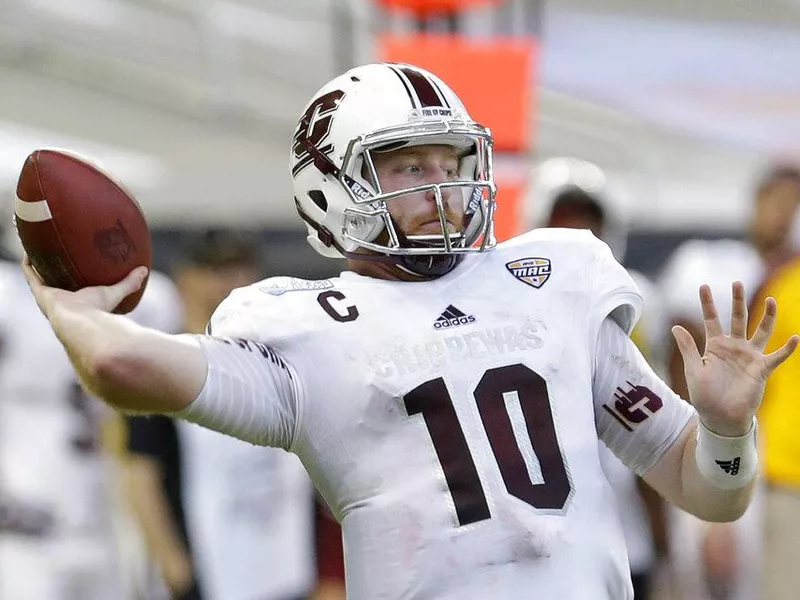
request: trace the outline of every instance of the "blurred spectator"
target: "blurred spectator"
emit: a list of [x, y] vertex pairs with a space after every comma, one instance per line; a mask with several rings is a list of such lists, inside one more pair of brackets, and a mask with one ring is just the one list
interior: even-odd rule
[[755, 204], [749, 228], [749, 239], [763, 262], [767, 273], [772, 272], [794, 256], [797, 251], [796, 240], [792, 238], [792, 227], [796, 224], [797, 210], [800, 200], [800, 165], [787, 165], [774, 166], [763, 178], [755, 191]]
[[[738, 279], [744, 283], [746, 292], [751, 298], [763, 279], [793, 255], [791, 230], [800, 202], [800, 170], [789, 166], [779, 166], [770, 170], [756, 187], [752, 214], [748, 226], [748, 240], [688, 241], [678, 247], [664, 269], [660, 282], [671, 325], [680, 324], [693, 335], [700, 348], [704, 347], [702, 316], [697, 305], [698, 289], [704, 282], [711, 286], [723, 324], [729, 323], [731, 308], [731, 284]], [[722, 598], [736, 600], [754, 600], [759, 598], [759, 583], [762, 570], [761, 549], [761, 500], [758, 492], [755, 500], [743, 517], [733, 524], [707, 524], [677, 509], [671, 509], [671, 553], [678, 584], [684, 597], [700, 600]], [[670, 335], [669, 364], [669, 379], [673, 388], [684, 397], [688, 397], [680, 354]], [[788, 302], [784, 310], [793, 310]]]
[[[116, 500], [113, 460], [106, 441], [113, 414], [105, 405], [88, 396], [80, 386], [65, 353], [36, 304], [16, 262], [0, 261], [0, 598], [19, 600], [104, 600], [127, 597], [117, 544], [116, 525], [120, 512]], [[140, 304], [130, 315], [155, 328], [159, 322], [146, 319], [162, 301], [159, 291], [163, 277], [154, 272]], [[5, 252], [12, 257], [18, 248]]]
[[[535, 197], [530, 199], [537, 204], [531, 225], [535, 227], [559, 227], [587, 229], [608, 243], [618, 261], [624, 258], [627, 234], [627, 228], [619, 210], [600, 187], [584, 187], [575, 182], [583, 182], [580, 173], [595, 166], [571, 159], [552, 159], [538, 168], [537, 177], [547, 179], [547, 169], [560, 169], [570, 174], [564, 182], [553, 187], [538, 185], [534, 187]], [[601, 464], [616, 497], [619, 516], [623, 527], [636, 600], [646, 600], [650, 595], [656, 564], [657, 550], [664, 550], [664, 511], [660, 497], [618, 459], [602, 442], [599, 446]], [[664, 354], [658, 350], [663, 340], [657, 335], [663, 325], [661, 311], [654, 285], [643, 274], [629, 270], [644, 298], [644, 312], [631, 337], [656, 371], [663, 371], [663, 362], [658, 359]]]
[[[149, 477], [146, 482], [138, 481], [135, 492], [146, 509], [139, 512], [144, 528], [154, 533], [151, 547], [162, 551], [156, 555], [175, 599], [199, 598], [198, 586], [203, 590], [203, 598], [214, 600], [292, 600], [306, 596], [313, 584], [312, 510], [310, 485], [297, 459], [281, 450], [257, 447], [189, 423], [176, 423], [163, 417], [130, 417], [130, 448], [141, 460], [149, 463], [152, 474], [161, 472], [162, 477]], [[248, 236], [229, 231], [213, 230], [190, 236], [183, 258], [174, 269], [174, 278], [185, 306], [185, 332], [201, 335], [214, 309], [233, 289], [252, 284], [260, 276], [258, 250]], [[170, 511], [157, 510], [157, 499], [166, 495], [171, 499]]]
[[[759, 416], [761, 451], [765, 488], [763, 493], [764, 521], [763, 551], [766, 568], [763, 574], [763, 600], [788, 600], [797, 598], [800, 593], [800, 571], [797, 567], [797, 558], [800, 554], [800, 440], [797, 435], [800, 430], [800, 407], [797, 396], [800, 389], [800, 359], [791, 356], [769, 379]], [[754, 316], [764, 312], [766, 298], [772, 296], [782, 309], [778, 311], [774, 336], [766, 351], [775, 351], [775, 339], [783, 335], [791, 336], [800, 332], [800, 256], [777, 270], [766, 282], [756, 295], [751, 311]]]

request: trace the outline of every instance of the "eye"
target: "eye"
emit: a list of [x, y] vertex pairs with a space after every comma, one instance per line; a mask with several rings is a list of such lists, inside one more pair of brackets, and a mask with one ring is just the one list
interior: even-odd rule
[[399, 173], [418, 174], [422, 172], [422, 168], [418, 164], [414, 163], [406, 163], [398, 166], [399, 167], [395, 170]]

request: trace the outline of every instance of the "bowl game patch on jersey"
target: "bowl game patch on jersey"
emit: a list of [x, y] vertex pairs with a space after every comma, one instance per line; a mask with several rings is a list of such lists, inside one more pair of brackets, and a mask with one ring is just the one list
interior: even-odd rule
[[551, 275], [551, 264], [550, 259], [539, 257], [528, 257], [507, 263], [506, 267], [511, 274], [519, 280], [535, 288], [541, 288]]
[[321, 280], [308, 280], [292, 277], [273, 277], [259, 284], [258, 289], [269, 294], [278, 296], [287, 292], [298, 291], [312, 291], [329, 289], [335, 286], [329, 279]]

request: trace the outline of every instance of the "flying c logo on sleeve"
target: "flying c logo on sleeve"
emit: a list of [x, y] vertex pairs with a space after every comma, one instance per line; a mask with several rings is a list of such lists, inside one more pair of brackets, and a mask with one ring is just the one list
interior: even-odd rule
[[603, 404], [603, 408], [609, 413], [628, 431], [633, 431], [633, 427], [643, 422], [663, 407], [663, 400], [650, 389], [642, 385], [637, 385], [627, 382], [631, 389], [625, 390], [617, 386], [617, 391], [614, 395], [615, 401]]

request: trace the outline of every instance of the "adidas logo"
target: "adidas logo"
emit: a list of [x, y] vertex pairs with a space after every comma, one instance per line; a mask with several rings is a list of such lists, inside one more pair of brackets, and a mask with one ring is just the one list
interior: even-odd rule
[[717, 460], [715, 461], [721, 469], [730, 475], [733, 476], [737, 475], [740, 469], [740, 456], [734, 459], [729, 461], [721, 461]]
[[444, 311], [436, 320], [433, 326], [436, 329], [443, 329], [457, 326], [472, 323], [477, 319], [472, 315], [467, 315], [452, 305], [449, 305]]

